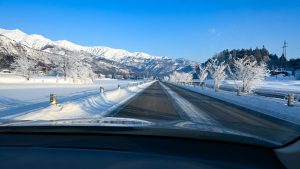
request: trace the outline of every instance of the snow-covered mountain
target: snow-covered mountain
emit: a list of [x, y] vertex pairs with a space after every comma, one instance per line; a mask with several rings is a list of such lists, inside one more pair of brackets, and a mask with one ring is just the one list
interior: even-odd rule
[[13, 58], [25, 56], [37, 60], [46, 65], [51, 64], [51, 59], [64, 55], [78, 56], [90, 63], [93, 67], [94, 71], [108, 73], [106, 72], [119, 73], [140, 73], [163, 74], [182, 69], [188, 70], [187, 68], [198, 63], [184, 59], [170, 59], [166, 57], [156, 56], [141, 52], [131, 52], [121, 49], [116, 49], [108, 47], [100, 46], [88, 47], [75, 44], [66, 40], [53, 41], [40, 35], [33, 34], [29, 35], [17, 29], [15, 30], [10, 30], [0, 29], [0, 60], [1, 62], [0, 67], [8, 67], [10, 62], [12, 62]]

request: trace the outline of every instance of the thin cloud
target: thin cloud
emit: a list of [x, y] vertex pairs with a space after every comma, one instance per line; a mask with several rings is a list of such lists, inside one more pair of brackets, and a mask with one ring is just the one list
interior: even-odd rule
[[212, 28], [208, 29], [208, 32], [212, 34], [215, 34], [216, 33], [216, 29], [215, 28]]
[[216, 28], [212, 28], [208, 29], [208, 32], [213, 35], [218, 36], [218, 37], [221, 36], [221, 33], [218, 32]]

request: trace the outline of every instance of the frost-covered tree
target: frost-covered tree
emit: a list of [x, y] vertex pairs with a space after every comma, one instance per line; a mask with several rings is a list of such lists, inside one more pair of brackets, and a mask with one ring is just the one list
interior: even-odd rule
[[174, 72], [169, 76], [169, 80], [172, 82], [181, 83], [191, 83], [193, 78], [192, 74], [188, 73], [181, 72], [183, 73], [178, 72]]
[[191, 83], [193, 79], [193, 75], [190, 73], [183, 73], [179, 74], [181, 75], [181, 81], [185, 83]]
[[23, 76], [29, 81], [32, 76], [35, 70], [35, 65], [36, 67], [37, 63], [35, 60], [28, 59], [27, 57], [20, 57], [14, 60], [16, 61], [12, 64], [13, 69], [14, 68], [16, 72], [17, 73]]
[[94, 79], [95, 75], [93, 71], [92, 70], [91, 66], [88, 64], [83, 62], [79, 62], [78, 67], [76, 68], [78, 68], [76, 72], [77, 72], [77, 75], [78, 79], [79, 79], [86, 83], [88, 82], [92, 82]]
[[170, 79], [170, 77], [168, 76], [164, 76], [163, 79], [165, 81], [169, 81]]
[[56, 69], [60, 71], [62, 74], [65, 80], [68, 78], [76, 76], [77, 73], [74, 71], [77, 70], [78, 63], [79, 61], [78, 57], [72, 57], [68, 55], [64, 54], [65, 55], [59, 55], [55, 60], [55, 64], [57, 65]]
[[216, 92], [219, 88], [223, 80], [225, 80], [226, 76], [226, 74], [225, 70], [227, 66], [228, 65], [224, 63], [226, 62], [220, 62], [216, 59], [210, 59], [207, 66], [208, 66], [208, 70], [214, 82], [214, 88]]
[[231, 70], [230, 66], [228, 69], [231, 77], [235, 82], [237, 89], [242, 89], [240, 90], [244, 93], [251, 93], [269, 74], [269, 70], [267, 69], [267, 65], [263, 62], [258, 63], [256, 60], [252, 60], [246, 57], [243, 58], [233, 59], [233, 67]]
[[208, 66], [199, 66], [199, 77], [200, 83], [201, 83], [205, 81], [208, 75]]
[[174, 82], [179, 83], [180, 81], [180, 73], [175, 71], [176, 72], [174, 72], [169, 76], [169, 80], [172, 82]]
[[72, 56], [68, 55], [64, 54], [66, 55], [61, 55], [60, 57], [56, 59], [55, 63], [57, 66], [56, 70], [57, 69], [58, 69], [64, 77], [65, 80], [67, 80], [67, 78], [72, 78], [74, 82], [75, 81], [79, 80], [85, 82], [92, 81], [94, 78], [94, 74], [90, 65], [90, 64], [87, 63], [78, 56]]

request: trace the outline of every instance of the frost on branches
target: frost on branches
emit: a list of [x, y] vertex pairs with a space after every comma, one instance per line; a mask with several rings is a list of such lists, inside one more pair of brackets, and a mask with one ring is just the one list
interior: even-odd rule
[[219, 88], [222, 82], [223, 81], [224, 81], [226, 77], [226, 73], [225, 70], [227, 66], [228, 65], [224, 63], [226, 62], [220, 62], [216, 60], [218, 59], [210, 59], [210, 62], [209, 60], [207, 67], [208, 65], [208, 70], [214, 82], [214, 88], [216, 92]]
[[173, 72], [169, 77], [169, 81], [173, 82], [178, 83], [181, 81], [181, 76], [179, 72]]
[[37, 65], [37, 62], [33, 60], [31, 60], [26, 57], [20, 57], [14, 60], [16, 61], [12, 64], [12, 66], [18, 74], [24, 77], [28, 80], [30, 80], [35, 70], [35, 66]]
[[194, 76], [190, 73], [181, 73], [181, 80], [185, 83], [192, 83], [193, 77]]
[[269, 71], [267, 68], [266, 64], [263, 62], [259, 63], [255, 60], [253, 60], [253, 61], [246, 57], [243, 58], [233, 59], [233, 67], [231, 70], [230, 66], [228, 69], [231, 77], [235, 82], [237, 89], [239, 89], [244, 93], [249, 93], [253, 92], [258, 85], [269, 75]]
[[200, 84], [205, 81], [208, 75], [208, 66], [201, 66], [200, 64], [199, 69], [199, 78]]
[[169, 81], [170, 79], [170, 77], [168, 76], [164, 76], [163, 80], [165, 81]]
[[86, 63], [81, 59], [77, 56], [63, 55], [56, 59], [55, 63], [56, 67], [57, 65], [56, 70], [58, 73], [58, 74], [62, 74], [65, 80], [66, 80], [69, 78], [73, 79], [73, 82], [78, 82], [78, 81], [86, 83], [88, 83], [92, 82], [94, 78], [94, 74], [91, 67], [88, 63]]
[[193, 78], [192, 74], [188, 73], [183, 73], [183, 72], [181, 73], [177, 72], [173, 72], [169, 77], [169, 81], [179, 83], [191, 83]]
[[82, 80], [85, 83], [89, 83], [93, 82], [95, 75], [93, 71], [92, 70], [91, 66], [89, 64], [82, 62], [80, 62], [80, 63], [77, 70], [77, 78]]

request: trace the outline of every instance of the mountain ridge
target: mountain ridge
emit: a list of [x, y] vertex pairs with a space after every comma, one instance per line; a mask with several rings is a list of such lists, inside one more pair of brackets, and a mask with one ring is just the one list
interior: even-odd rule
[[99, 51], [98, 53], [97, 50], [101, 50], [105, 52], [109, 50], [110, 54], [114, 56], [130, 56], [148, 58], [154, 57], [157, 58], [163, 58], [159, 56], [153, 56], [147, 53], [141, 52], [130, 52], [126, 50], [122, 49], [118, 49], [104, 46], [82, 46], [67, 40], [60, 40], [54, 41], [47, 38], [41, 35], [35, 34], [27, 34], [18, 29], [11, 30], [1, 29], [0, 27], [0, 34], [1, 34], [9, 38], [34, 49], [36, 49], [40, 50], [41, 49], [47, 45], [56, 45], [63, 48], [70, 50], [76, 50], [80, 51], [80, 50], [88, 52], [95, 55], [99, 55]]
[[[88, 62], [92, 65], [94, 71], [97, 72], [130, 74], [131, 73], [164, 74], [183, 69], [186, 70], [191, 70], [186, 68], [199, 63], [185, 59], [173, 59], [163, 56], [155, 56], [142, 52], [132, 52], [122, 49], [118, 49], [102, 46], [82, 46], [66, 40], [53, 41], [44, 37], [41, 35], [33, 34], [29, 35], [19, 30], [20, 29], [10, 30], [0, 29], [0, 35], [1, 35], [7, 38], [0, 38], [0, 59], [4, 60], [9, 57], [11, 62], [16, 57], [28, 57], [32, 59], [37, 59], [45, 64], [51, 64], [51, 60], [54, 56], [58, 57], [66, 55], [73, 56], [77, 56]], [[9, 65], [7, 62], [6, 67]], [[0, 65], [1, 67], [5, 67]]]

